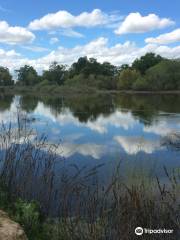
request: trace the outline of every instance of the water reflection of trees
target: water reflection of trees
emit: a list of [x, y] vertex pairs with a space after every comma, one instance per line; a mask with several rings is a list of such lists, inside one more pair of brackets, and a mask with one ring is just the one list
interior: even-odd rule
[[13, 100], [14, 96], [12, 95], [0, 95], [0, 111], [4, 111], [9, 109]]
[[40, 96], [42, 97], [38, 100], [42, 101], [45, 106], [50, 108], [52, 113], [52, 114], [56, 116], [62, 112], [64, 105], [64, 97], [62, 96], [54, 97], [50, 95], [45, 95], [47, 96]]
[[78, 94], [80, 95], [74, 94], [76, 95], [68, 96], [60, 96], [56, 97], [45, 95], [38, 97], [37, 97], [30, 95], [22, 96], [20, 99], [20, 103], [21, 109], [27, 111], [25, 112], [30, 112], [34, 110], [37, 107], [38, 101], [41, 101], [45, 106], [50, 108], [51, 109], [51, 113], [55, 115], [56, 116], [62, 112], [64, 108], [68, 108], [78, 120], [82, 122], [86, 122], [89, 120], [96, 120], [98, 116], [102, 114], [102, 115], [107, 116], [112, 113], [113, 113], [114, 109], [113, 100], [111, 95], [109, 94], [89, 94], [91, 95], [83, 94]]
[[160, 94], [156, 94], [158, 95], [152, 94], [142, 94], [138, 95], [136, 94], [130, 95], [125, 94], [121, 95], [116, 95], [115, 98], [115, 102], [116, 106], [126, 109], [132, 112], [133, 116], [134, 116], [139, 119], [142, 123], [149, 126], [156, 117], [158, 113], [158, 112], [171, 113], [180, 113], [180, 107], [179, 109], [180, 103], [180, 97], [179, 95], [167, 94], [168, 95]]
[[29, 95], [25, 95], [21, 96], [19, 103], [22, 110], [26, 111], [27, 113], [32, 112], [34, 111], [37, 106], [39, 100], [37, 96]]
[[122, 112], [127, 110], [132, 112], [133, 116], [141, 122], [146, 125], [150, 125], [156, 117], [159, 112], [170, 113], [180, 113], [180, 95], [159, 95], [149, 95], [139, 95], [135, 94], [131, 95], [123, 94], [113, 94], [115, 95], [107, 94], [95, 94], [93, 95], [84, 95], [76, 97], [66, 98], [64, 103], [67, 108], [68, 106], [73, 113], [80, 121], [85, 122], [88, 120], [96, 120], [99, 115], [108, 116], [112, 113], [117, 109], [121, 109]]
[[[92, 93], [90, 94], [74, 94], [66, 96], [59, 96], [45, 95], [41, 96], [25, 95], [21, 96], [19, 104], [20, 102], [21, 109], [27, 112], [33, 112], [36, 108], [40, 100], [43, 104], [51, 109], [51, 113], [56, 116], [62, 112], [66, 108], [70, 109], [74, 116], [81, 122], [94, 121], [101, 115], [106, 117], [113, 113], [117, 109], [121, 109], [121, 111], [128, 111], [132, 112], [132, 115], [145, 125], [150, 125], [156, 118], [158, 112], [171, 113], [180, 113], [180, 95], [170, 94], [163, 95], [157, 94], [102, 94]], [[10, 108], [14, 96], [12, 95], [4, 96], [6, 95], [0, 95], [0, 110], [2, 111]]]
[[112, 96], [108, 94], [103, 95], [96, 94], [92, 94], [94, 95], [84, 95], [76, 97], [66, 98], [65, 100], [65, 104], [73, 113], [73, 115], [79, 119], [79, 121], [83, 122], [87, 122], [89, 120], [93, 121], [96, 120], [99, 115], [107, 116], [112, 113], [114, 112], [114, 108]]
[[171, 113], [180, 113], [179, 105], [180, 107], [180, 96], [171, 94], [166, 95], [162, 94], [111, 94], [99, 94], [93, 93], [91, 94], [74, 94], [70, 96], [61, 96], [55, 97], [46, 95], [48, 96], [35, 97], [30, 95], [28, 96], [23, 96], [21, 99], [21, 107], [28, 112], [32, 111], [37, 107], [38, 101], [42, 101], [46, 106], [50, 107], [52, 112], [55, 116], [61, 113], [64, 108], [69, 108], [75, 117], [77, 117], [79, 121], [83, 122], [87, 122], [88, 120], [95, 121], [101, 114], [105, 117], [109, 116], [112, 113], [118, 108], [124, 111], [131, 111], [134, 117], [144, 124], [149, 125], [157, 117], [158, 112]]

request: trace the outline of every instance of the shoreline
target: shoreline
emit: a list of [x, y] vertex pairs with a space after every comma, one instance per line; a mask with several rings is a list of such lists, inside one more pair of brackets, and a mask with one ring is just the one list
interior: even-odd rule
[[89, 94], [93, 93], [100, 94], [130, 94], [149, 95], [154, 95], [173, 94], [180, 95], [180, 90], [165, 90], [151, 91], [145, 90], [141, 91], [129, 90], [105, 90], [97, 89], [89, 87], [85, 88], [84, 87], [80, 88], [68, 87], [64, 86], [62, 87], [52, 86], [54, 85], [50, 86], [47, 86], [51, 89], [35, 89], [35, 87], [24, 86], [22, 87], [14, 87], [0, 86], [0, 95], [3, 94], [32, 94], [36, 95], [37, 94], [44, 95], [48, 95], [53, 93], [54, 95], [63, 94]]

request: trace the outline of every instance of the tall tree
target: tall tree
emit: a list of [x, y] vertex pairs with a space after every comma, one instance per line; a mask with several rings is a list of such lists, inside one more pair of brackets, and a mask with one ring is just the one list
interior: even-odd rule
[[109, 62], [100, 63], [94, 58], [89, 58], [89, 60], [86, 56], [84, 57], [80, 57], [77, 62], [73, 63], [70, 69], [70, 77], [74, 77], [76, 75], [83, 74], [86, 76], [88, 76], [92, 74], [97, 75], [114, 76], [117, 71], [117, 68], [109, 63]]
[[150, 89], [155, 90], [176, 90], [180, 89], [180, 62], [176, 60], [165, 60], [163, 61], [149, 69], [146, 73], [145, 78], [148, 85]]
[[43, 74], [43, 79], [45, 79], [52, 83], [58, 83], [56, 84], [61, 85], [63, 84], [65, 80], [66, 66], [62, 65], [60, 65], [56, 62], [54, 62], [50, 65], [49, 70], [44, 71]]
[[9, 71], [9, 69], [4, 67], [0, 66], [0, 86], [9, 86], [14, 84], [14, 80], [13, 82], [12, 77]]
[[153, 53], [147, 53], [147, 54], [143, 56], [139, 59], [137, 59], [133, 62], [132, 67], [137, 70], [142, 74], [145, 74], [146, 70], [162, 61], [163, 59], [160, 55], [156, 55]]
[[116, 75], [117, 75], [118, 71], [117, 67], [113, 65], [108, 62], [103, 62], [105, 63], [101, 64], [101, 68], [102, 70], [101, 71], [102, 75], [108, 76], [112, 76], [112, 77]]
[[71, 78], [75, 76], [76, 75], [80, 75], [78, 74], [82, 73], [83, 69], [87, 66], [88, 62], [88, 60], [86, 56], [84, 57], [80, 57], [77, 62], [73, 63], [70, 69], [70, 70], [69, 74]]
[[140, 73], [136, 70], [134, 69], [129, 68], [122, 70], [120, 73], [119, 78], [118, 76], [118, 81], [117, 85], [118, 89], [123, 89], [127, 90], [131, 89], [135, 81], [140, 77]]
[[32, 66], [26, 65], [17, 70], [16, 71], [18, 74], [17, 78], [19, 83], [19, 84], [24, 85], [30, 86], [31, 85], [36, 85], [34, 84], [38, 83], [38, 75], [36, 71]]

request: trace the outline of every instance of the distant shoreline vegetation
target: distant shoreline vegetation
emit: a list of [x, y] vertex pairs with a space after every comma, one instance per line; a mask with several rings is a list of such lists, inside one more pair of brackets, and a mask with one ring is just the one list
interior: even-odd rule
[[27, 87], [34, 91], [55, 92], [61, 89], [76, 89], [81, 91], [90, 89], [120, 91], [180, 91], [180, 60], [165, 59], [159, 55], [155, 55], [154, 53], [149, 53], [134, 61], [131, 66], [125, 64], [119, 67], [113, 65], [107, 62], [99, 63], [95, 58], [80, 57], [77, 62], [73, 63], [69, 68], [65, 65], [61, 65], [54, 61], [50, 66], [48, 70], [43, 71], [42, 75], [38, 75], [37, 71], [32, 66], [26, 65], [17, 70], [16, 71], [18, 80], [14, 81], [9, 69], [4, 67], [0, 66], [0, 87], [12, 87], [12, 89], [26, 89]]

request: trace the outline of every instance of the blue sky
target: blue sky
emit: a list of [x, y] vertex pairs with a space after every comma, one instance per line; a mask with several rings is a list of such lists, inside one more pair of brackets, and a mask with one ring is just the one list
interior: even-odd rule
[[26, 1], [18, 0], [14, 1], [10, 0], [0, 0], [0, 65], [9, 67], [12, 71], [25, 64], [33, 65], [39, 71], [47, 69], [50, 63], [55, 60], [60, 63], [69, 65], [79, 57], [86, 55], [89, 57], [95, 57], [99, 62], [108, 61], [116, 65], [120, 65], [124, 63], [130, 64], [136, 58], [141, 56], [147, 52], [151, 51], [169, 58], [180, 58], [180, 48], [179, 44], [180, 40], [180, 2], [176, 0], [171, 1], [155, 0], [148, 1], [138, 0], [131, 0], [121, 1], [113, 0], [109, 1], [95, 0], [88, 1], [76, 0], [77, 1], [51, 0]]

